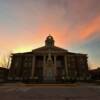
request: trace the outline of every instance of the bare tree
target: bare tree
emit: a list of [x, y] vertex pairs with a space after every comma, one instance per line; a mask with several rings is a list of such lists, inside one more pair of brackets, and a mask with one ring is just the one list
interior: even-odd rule
[[1, 65], [3, 67], [8, 69], [10, 64], [11, 54], [10, 52], [9, 54], [5, 56], [6, 55], [3, 56], [1, 60], [2, 60]]

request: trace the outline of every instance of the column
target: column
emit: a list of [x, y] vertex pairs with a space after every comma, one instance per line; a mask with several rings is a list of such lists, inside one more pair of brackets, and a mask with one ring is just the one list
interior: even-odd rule
[[34, 75], [35, 67], [35, 56], [33, 54], [32, 63], [32, 70], [31, 79], [34, 79]]
[[65, 64], [66, 75], [67, 79], [69, 76], [68, 75], [68, 71], [67, 60], [67, 56], [65, 54], [64, 58]]
[[54, 70], [55, 78], [57, 74], [56, 71], [57, 64], [56, 59], [56, 55], [54, 55]]
[[46, 56], [44, 54], [43, 59], [43, 81], [45, 79], [46, 75]]

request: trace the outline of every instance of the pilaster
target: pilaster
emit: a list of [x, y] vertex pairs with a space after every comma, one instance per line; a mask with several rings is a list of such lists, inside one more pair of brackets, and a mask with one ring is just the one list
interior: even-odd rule
[[32, 61], [32, 71], [31, 78], [34, 79], [34, 75], [35, 69], [35, 56], [33, 54]]
[[67, 56], [65, 54], [64, 59], [65, 65], [66, 77], [67, 79], [69, 77], [68, 72], [67, 60]]

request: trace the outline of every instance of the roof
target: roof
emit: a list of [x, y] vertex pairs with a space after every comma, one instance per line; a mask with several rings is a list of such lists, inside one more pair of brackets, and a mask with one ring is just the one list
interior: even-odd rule
[[7, 68], [1, 67], [0, 66], [0, 70], [9, 70]]
[[60, 51], [65, 52], [69, 52], [67, 50], [56, 46], [54, 46], [50, 48], [49, 48], [45, 46], [32, 50], [32, 52], [41, 51], [48, 51], [49, 50], [54, 51], [58, 51], [59, 52]]

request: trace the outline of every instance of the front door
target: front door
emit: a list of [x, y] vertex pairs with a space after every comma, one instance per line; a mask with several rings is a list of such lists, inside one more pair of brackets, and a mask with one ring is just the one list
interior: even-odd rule
[[55, 79], [55, 70], [54, 65], [52, 59], [48, 59], [45, 67], [43, 68], [45, 68], [45, 72], [44, 79], [45, 81], [52, 82], [53, 81], [54, 83]]
[[52, 65], [51, 68], [47, 68], [46, 73], [46, 80], [50, 81], [54, 81], [55, 79], [54, 70]]

